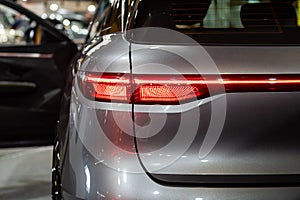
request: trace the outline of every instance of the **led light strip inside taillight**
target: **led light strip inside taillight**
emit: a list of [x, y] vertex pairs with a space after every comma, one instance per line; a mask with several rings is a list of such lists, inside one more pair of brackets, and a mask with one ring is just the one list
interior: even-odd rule
[[81, 90], [86, 97], [93, 100], [107, 102], [117, 102], [143, 104], [176, 104], [183, 103], [223, 93], [244, 92], [263, 92], [272, 91], [276, 92], [293, 91], [300, 91], [300, 75], [284, 75], [280, 74], [274, 75], [237, 74], [215, 75], [172, 75], [137, 75], [106, 73], [82, 73], [79, 77], [79, 83]]

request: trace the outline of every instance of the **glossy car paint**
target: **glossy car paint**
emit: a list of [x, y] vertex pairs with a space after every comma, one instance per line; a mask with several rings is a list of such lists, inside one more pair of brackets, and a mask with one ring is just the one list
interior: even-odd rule
[[[86, 98], [80, 88], [81, 77], [87, 72], [99, 72], [138, 75], [145, 74], [149, 75], [168, 74], [196, 74], [207, 75], [216, 73], [215, 68], [208, 68], [207, 64], [215, 65], [221, 75], [235, 74], [266, 75], [271, 78], [279, 74], [299, 74], [299, 48], [287, 46], [272, 47], [264, 45], [247, 47], [242, 45], [230, 46], [206, 46], [199, 48], [207, 60], [201, 60], [200, 65], [192, 65], [174, 53], [184, 52], [188, 55], [194, 54], [194, 48], [189, 45], [159, 44], [147, 45], [131, 42], [123, 34], [111, 34], [93, 42], [83, 50], [83, 55], [78, 57], [78, 62], [74, 68], [79, 71], [75, 74], [71, 74], [64, 101], [65, 108], [62, 113], [54, 154], [53, 183], [53, 199], [135, 199], [192, 199], [196, 200], [213, 199], [300, 199], [299, 177], [300, 171], [298, 121], [300, 92], [245, 92], [222, 94], [178, 105], [151, 105], [129, 104], [117, 102], [98, 102]], [[199, 152], [205, 141], [207, 131], [211, 122], [213, 104], [219, 101], [226, 104], [226, 115], [220, 136], [212, 145], [211, 151], [203, 156]], [[152, 137], [151, 132], [161, 120], [163, 125]], [[194, 133], [189, 129], [196, 124], [197, 130], [193, 138], [188, 135]], [[214, 112], [222, 114], [225, 107], [215, 107]], [[179, 142], [171, 144], [176, 135], [181, 135]], [[179, 128], [184, 121], [184, 129]]]

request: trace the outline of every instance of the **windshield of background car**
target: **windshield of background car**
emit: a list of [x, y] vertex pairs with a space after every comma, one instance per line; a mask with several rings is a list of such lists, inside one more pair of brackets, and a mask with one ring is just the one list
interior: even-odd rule
[[213, 44], [277, 44], [300, 44], [299, 30], [300, 22], [300, 6], [297, 0], [228, 0], [143, 0], [135, 2], [135, 5], [131, 11], [132, 13], [126, 28], [131, 29], [143, 27], [160, 27], [172, 29], [188, 35], [200, 43]]

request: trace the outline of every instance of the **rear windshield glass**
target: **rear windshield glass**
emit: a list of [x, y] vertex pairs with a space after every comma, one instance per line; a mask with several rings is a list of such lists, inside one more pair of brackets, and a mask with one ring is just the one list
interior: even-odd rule
[[136, 2], [132, 19], [131, 18], [128, 28], [153, 27], [160, 27], [174, 29], [190, 36], [201, 43], [218, 43], [239, 44], [243, 43], [248, 44], [270, 44], [274, 45], [283, 44], [300, 44], [299, 25], [300, 27], [300, 7], [297, 0], [268, 0], [264, 1], [252, 0], [163, 0], [142, 0]]

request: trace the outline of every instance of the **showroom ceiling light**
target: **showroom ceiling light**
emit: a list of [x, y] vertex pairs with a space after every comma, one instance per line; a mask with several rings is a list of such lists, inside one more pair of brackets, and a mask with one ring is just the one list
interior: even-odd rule
[[96, 8], [95, 5], [92, 4], [88, 6], [88, 11], [92, 13], [95, 12]]
[[52, 3], [49, 8], [50, 8], [51, 11], [57, 11], [59, 7], [58, 8], [58, 4], [54, 3]]

